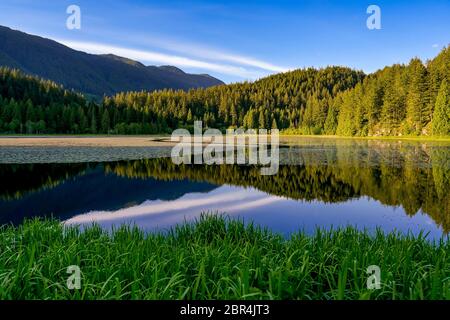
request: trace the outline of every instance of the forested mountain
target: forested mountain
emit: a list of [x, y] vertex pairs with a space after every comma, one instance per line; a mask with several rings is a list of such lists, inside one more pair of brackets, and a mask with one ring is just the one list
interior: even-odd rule
[[[276, 127], [285, 128], [298, 125], [297, 119], [301, 116], [302, 106], [308, 104], [307, 112], [312, 119], [318, 116], [326, 117], [326, 106], [338, 92], [352, 87], [364, 77], [362, 73], [339, 67], [333, 67], [321, 70], [307, 69], [272, 76], [253, 83], [244, 83], [185, 91], [166, 90], [151, 92], [137, 92], [121, 93], [111, 97], [105, 97], [101, 104], [86, 101], [82, 96], [66, 90], [54, 83], [27, 76], [19, 71], [6, 68], [0, 68], [0, 115], [0, 132], [19, 133], [114, 133], [129, 134], [170, 132], [178, 127], [190, 127], [195, 119], [205, 120], [205, 125], [223, 128], [245, 124], [246, 127], [257, 128]], [[316, 101], [320, 105], [322, 114], [317, 115], [317, 110], [313, 110]]]
[[332, 106], [333, 112], [328, 113], [330, 125], [324, 128], [324, 132], [328, 134], [366, 136], [371, 135], [402, 135], [406, 134], [419, 135], [450, 135], [450, 47], [447, 47], [434, 59], [425, 64], [416, 58], [411, 60], [408, 65], [395, 65], [391, 67], [387, 67], [365, 78], [363, 82], [356, 85], [354, 89], [339, 94]]
[[[88, 126], [89, 121], [84, 114], [84, 110], [95, 108], [95, 104], [87, 101], [81, 94], [66, 90], [52, 81], [40, 79], [32, 76], [24, 75], [21, 71], [0, 67], [0, 132], [13, 133], [51, 133], [82, 132], [77, 129], [80, 125], [84, 125]], [[70, 123], [74, 124], [69, 126]]]
[[40, 80], [6, 68], [0, 69], [0, 132], [9, 133], [108, 133], [131, 134], [166, 133], [181, 127], [191, 128], [194, 120], [202, 120], [206, 126], [224, 129], [231, 127], [284, 129], [286, 133], [317, 134], [332, 134], [353, 136], [394, 135], [450, 135], [450, 47], [444, 49], [436, 58], [424, 64], [418, 59], [412, 59], [408, 65], [393, 65], [369, 75], [343, 67], [330, 67], [322, 69], [307, 68], [271, 76], [251, 83], [247, 82], [186, 91], [172, 90], [123, 92], [103, 99], [102, 103], [87, 102], [82, 96], [65, 90], [52, 82]]
[[89, 54], [72, 49], [52, 40], [28, 34], [5, 27], [0, 26], [0, 66], [6, 66], [19, 69], [26, 73], [52, 80], [63, 85], [67, 88], [101, 97], [105, 94], [110, 95], [121, 91], [140, 90], [152, 90], [168, 88], [186, 90], [191, 88], [206, 87], [223, 84], [221, 81], [208, 75], [202, 75], [188, 74], [177, 68], [169, 66], [158, 67], [154, 66], [147, 66], [132, 60], [112, 55], [99, 55]]
[[319, 70], [311, 68], [298, 70], [271, 76], [252, 83], [247, 82], [201, 89], [191, 90], [187, 92], [170, 90], [166, 90], [154, 92], [135, 92], [119, 93], [111, 98], [107, 97], [103, 102], [106, 109], [114, 113], [111, 119], [117, 119], [118, 123], [140, 123], [145, 116], [153, 119], [156, 115], [160, 115], [170, 129], [192, 126], [194, 120], [202, 120], [205, 126], [220, 128], [236, 127], [255, 128], [297, 128], [307, 124], [311, 132], [320, 133], [320, 131], [314, 131], [313, 125], [317, 123], [324, 124], [327, 116], [328, 107], [339, 92], [352, 88], [364, 78], [364, 73], [341, 67], [331, 67]]
[[191, 124], [196, 119], [203, 120], [206, 125], [213, 127], [277, 128], [284, 129], [288, 132], [304, 134], [323, 134], [353, 136], [398, 135], [450, 135], [450, 47], [447, 47], [434, 59], [424, 64], [417, 58], [411, 60], [408, 65], [393, 65], [368, 76], [360, 72], [340, 67], [329, 67], [321, 70], [305, 69], [276, 75], [251, 83], [236, 84], [186, 92], [163, 91], [150, 93], [140, 92], [119, 93], [111, 99], [105, 99], [104, 104], [111, 110], [131, 109], [145, 114], [155, 112], [167, 119], [169, 127], [173, 128]]

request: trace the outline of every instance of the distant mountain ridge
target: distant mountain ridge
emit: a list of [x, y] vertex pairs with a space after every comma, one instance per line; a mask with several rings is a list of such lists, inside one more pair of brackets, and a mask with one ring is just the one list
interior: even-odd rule
[[119, 92], [144, 90], [149, 91], [160, 89], [180, 89], [185, 90], [193, 88], [207, 87], [224, 84], [223, 82], [209, 75], [199, 74], [189, 74], [174, 66], [146, 66], [140, 62], [110, 54], [96, 55], [74, 50], [55, 41], [8, 28], [0, 25], [0, 65], [19, 69], [24, 72], [54, 81], [61, 84], [66, 88], [97, 96], [112, 95]]

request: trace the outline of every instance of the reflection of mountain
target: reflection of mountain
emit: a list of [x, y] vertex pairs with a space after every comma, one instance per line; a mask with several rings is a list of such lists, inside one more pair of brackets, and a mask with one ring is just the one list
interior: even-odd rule
[[83, 173], [90, 166], [88, 165], [77, 163], [79, 164], [51, 164], [53, 165], [43, 164], [15, 165], [10, 165], [0, 164], [0, 175], [2, 183], [0, 185], [0, 199], [7, 200], [17, 199], [23, 197], [25, 193], [37, 191], [43, 189], [49, 189], [57, 186], [67, 179]]
[[[57, 165], [25, 166], [14, 166], [14, 172], [24, 180], [6, 180], [2, 175], [2, 183], [9, 184], [9, 193], [13, 192], [11, 183], [17, 183], [26, 184], [30, 181], [29, 190], [36, 189], [38, 191], [21, 193], [15, 189], [16, 199], [0, 201], [0, 223], [20, 223], [24, 217], [51, 215], [63, 219], [92, 210], [113, 210], [141, 203], [146, 200], [171, 200], [176, 199], [189, 192], [207, 192], [217, 187], [211, 184], [199, 182], [191, 182], [185, 179], [174, 181], [164, 181], [150, 178], [146, 179], [130, 179], [111, 174], [104, 174], [103, 165], [66, 165], [66, 175], [61, 175], [61, 170], [65, 165]], [[42, 181], [44, 185], [38, 188], [35, 181]], [[31, 181], [24, 178], [25, 172], [29, 174]], [[72, 179], [71, 175], [79, 175]], [[40, 170], [47, 169], [47, 172]]]
[[[447, 232], [450, 230], [450, 199], [447, 194], [450, 189], [450, 170], [448, 164], [448, 148], [429, 151], [427, 162], [431, 165], [418, 166], [413, 154], [402, 157], [389, 158], [385, 161], [370, 165], [359, 155], [353, 160], [351, 153], [338, 151], [332, 164], [314, 164], [313, 159], [306, 161], [307, 165], [281, 166], [278, 174], [273, 176], [261, 176], [259, 168], [248, 166], [230, 166], [174, 165], [170, 159], [154, 159], [106, 163], [102, 165], [67, 165], [67, 170], [64, 174], [64, 165], [45, 165], [32, 167], [22, 166], [4, 166], [0, 172], [3, 185], [0, 196], [5, 199], [12, 196], [20, 199], [1, 203], [0, 207], [1, 221], [8, 221], [5, 213], [24, 214], [42, 214], [42, 196], [48, 197], [45, 202], [52, 204], [46, 212], [63, 212], [68, 215], [82, 211], [122, 207], [132, 200], [136, 203], [148, 199], [172, 199], [188, 192], [212, 190], [213, 185], [227, 184], [254, 187], [265, 192], [294, 199], [334, 202], [344, 201], [354, 197], [368, 196], [390, 206], [402, 206], [409, 215], [413, 215], [421, 210], [428, 215]], [[34, 193], [26, 195], [31, 190], [56, 186], [55, 190], [39, 191], [40, 197]], [[57, 185], [59, 180], [69, 179], [64, 183]], [[74, 175], [80, 175], [75, 179], [69, 180]], [[28, 175], [31, 180], [23, 179]]]

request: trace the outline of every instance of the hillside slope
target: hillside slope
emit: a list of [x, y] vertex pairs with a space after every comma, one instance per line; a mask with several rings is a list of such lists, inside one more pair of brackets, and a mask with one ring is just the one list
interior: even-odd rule
[[0, 65], [19, 69], [27, 73], [51, 80], [61, 84], [66, 88], [97, 96], [110, 95], [124, 91], [136, 91], [145, 90], [150, 91], [158, 89], [181, 89], [186, 90], [191, 88], [208, 87], [223, 84], [223, 82], [208, 75], [188, 74], [177, 68], [169, 66], [158, 67], [154, 66], [147, 66], [132, 60], [112, 55], [96, 55], [74, 50], [55, 41], [17, 31], [0, 25]]

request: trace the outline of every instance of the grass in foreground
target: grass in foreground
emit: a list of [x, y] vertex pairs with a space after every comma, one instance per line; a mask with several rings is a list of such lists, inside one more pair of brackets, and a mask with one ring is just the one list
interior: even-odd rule
[[[194, 224], [187, 224], [176, 227], [166, 234], [145, 234], [137, 228], [123, 227], [108, 234], [95, 225], [82, 232], [74, 227], [65, 227], [56, 221], [28, 221], [18, 227], [5, 226], [0, 229], [0, 299], [6, 299], [450, 299], [450, 242], [429, 243], [424, 236], [413, 237], [379, 232], [372, 236], [351, 228], [328, 231], [319, 230], [311, 237], [300, 232], [287, 240], [266, 230], [221, 216], [203, 216]], [[68, 290], [66, 283], [68, 277], [67, 270], [68, 265], [77, 265], [82, 269], [81, 290]], [[381, 289], [369, 290], [366, 285], [368, 276], [366, 270], [369, 265], [378, 265], [381, 270]]]

